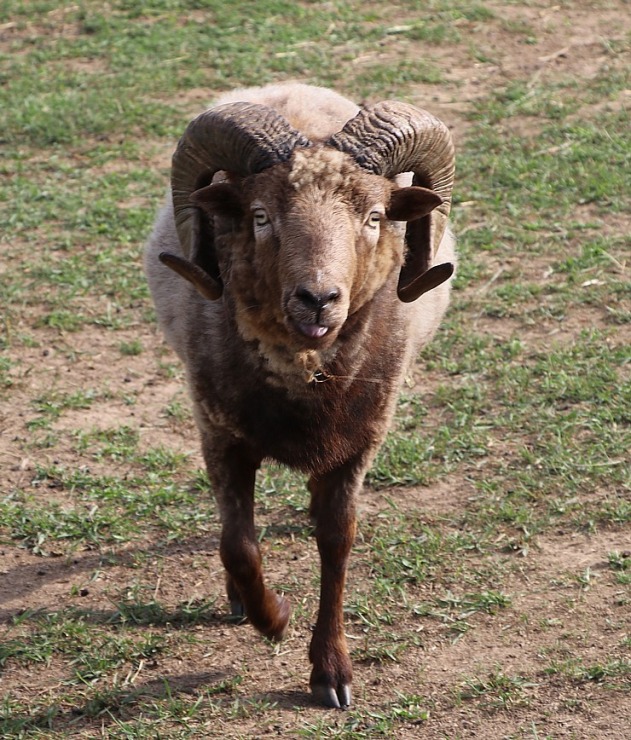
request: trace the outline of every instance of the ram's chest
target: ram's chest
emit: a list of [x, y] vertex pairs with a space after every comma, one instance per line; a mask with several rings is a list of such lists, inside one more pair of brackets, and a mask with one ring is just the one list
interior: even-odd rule
[[371, 448], [380, 442], [387, 422], [388, 402], [391, 390], [378, 383], [352, 385], [344, 388], [335, 386], [336, 381], [332, 379], [322, 383], [310, 384], [300, 399], [290, 398], [285, 390], [262, 383], [236, 389], [231, 393], [225, 389], [209, 398], [207, 384], [201, 405], [205, 411], [206, 423], [210, 423], [222, 437], [225, 433], [240, 438], [249, 444], [256, 456], [273, 459], [288, 466], [305, 471], [332, 469], [360, 450]]
[[242, 407], [240, 423], [247, 436], [256, 443], [263, 454], [285, 464], [304, 470], [331, 468], [345, 460], [355, 452], [372, 446], [378, 441], [379, 431], [384, 422], [385, 395], [382, 388], [324, 388], [327, 382], [332, 385], [337, 381], [331, 380], [322, 383], [311, 384], [308, 396], [301, 400], [289, 400], [282, 392], [274, 389], [253, 394]]

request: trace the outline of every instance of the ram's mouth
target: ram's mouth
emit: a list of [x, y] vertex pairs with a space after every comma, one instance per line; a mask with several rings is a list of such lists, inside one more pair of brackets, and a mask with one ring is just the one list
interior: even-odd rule
[[312, 349], [323, 349], [329, 347], [335, 340], [337, 333], [335, 326], [317, 323], [301, 321], [293, 317], [288, 317], [287, 321], [287, 325], [296, 342], [302, 347]]
[[329, 331], [329, 327], [324, 325], [312, 324], [301, 322], [295, 322], [295, 325], [299, 332], [309, 339], [322, 339]]

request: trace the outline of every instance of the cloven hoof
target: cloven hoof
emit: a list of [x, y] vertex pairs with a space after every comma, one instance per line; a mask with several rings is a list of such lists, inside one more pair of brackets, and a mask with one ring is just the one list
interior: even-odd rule
[[351, 704], [351, 687], [347, 684], [342, 684], [336, 688], [321, 684], [311, 685], [312, 694], [315, 701], [319, 704], [330, 708], [343, 709], [348, 709]]
[[236, 599], [232, 599], [230, 602], [230, 617], [236, 621], [241, 620], [245, 621], [247, 618], [244, 605], [240, 600]]

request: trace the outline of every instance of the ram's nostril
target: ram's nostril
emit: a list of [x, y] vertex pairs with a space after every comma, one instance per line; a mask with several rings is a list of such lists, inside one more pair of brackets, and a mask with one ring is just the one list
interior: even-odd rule
[[322, 308], [329, 303], [338, 299], [340, 295], [339, 289], [335, 288], [319, 292], [314, 292], [303, 286], [299, 286], [295, 291], [295, 295], [302, 303], [311, 308], [321, 309]]

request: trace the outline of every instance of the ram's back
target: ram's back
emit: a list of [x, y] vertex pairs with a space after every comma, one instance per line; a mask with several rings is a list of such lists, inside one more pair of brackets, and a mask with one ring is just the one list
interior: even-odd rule
[[285, 117], [293, 127], [300, 131], [313, 142], [322, 141], [341, 130], [345, 123], [356, 115], [360, 109], [356, 104], [337, 93], [331, 90], [299, 83], [282, 83], [264, 88], [243, 88], [232, 91], [222, 96], [216, 101], [216, 105], [234, 102], [247, 102], [265, 105], [275, 110]]

